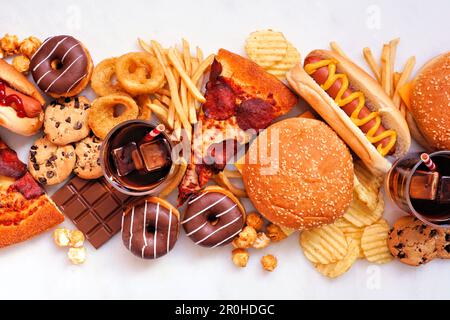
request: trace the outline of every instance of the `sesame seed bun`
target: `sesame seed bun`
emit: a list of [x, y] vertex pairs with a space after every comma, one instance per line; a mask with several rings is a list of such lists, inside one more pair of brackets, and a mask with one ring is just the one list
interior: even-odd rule
[[432, 149], [450, 149], [450, 55], [450, 51], [431, 60], [423, 66], [414, 80], [411, 93], [411, 112], [417, 125], [421, 132], [424, 138], [430, 145]]
[[291, 118], [273, 124], [262, 133], [252, 143], [245, 157], [239, 162], [238, 167], [241, 171], [244, 184], [250, 199], [257, 210], [272, 222], [286, 228], [299, 230], [307, 229], [334, 222], [338, 218], [342, 216], [349, 206], [352, 198], [354, 175], [352, 157], [346, 145], [329, 126], [319, 120], [299, 118]]

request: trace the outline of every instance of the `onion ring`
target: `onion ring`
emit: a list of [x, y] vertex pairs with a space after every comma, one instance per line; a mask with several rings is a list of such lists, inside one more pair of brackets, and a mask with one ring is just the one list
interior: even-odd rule
[[[143, 52], [127, 53], [116, 60], [116, 72], [119, 83], [128, 93], [134, 96], [142, 94], [148, 94], [153, 93], [163, 86], [165, 80], [164, 71], [160, 63], [153, 55]], [[150, 78], [147, 77], [150, 73]], [[146, 72], [142, 72], [144, 69]]]
[[111, 81], [116, 74], [116, 70], [115, 66], [118, 58], [110, 58], [102, 61], [95, 66], [91, 80], [91, 86], [94, 92], [99, 96], [107, 96], [107, 95], [124, 93], [124, 89], [120, 85], [118, 82], [114, 83]]
[[[88, 123], [95, 135], [100, 139], [104, 140], [111, 129], [112, 129], [117, 125], [125, 121], [135, 119], [139, 116], [139, 107], [133, 99], [127, 96], [121, 95], [110, 95], [102, 97], [96, 99], [92, 102], [88, 118]], [[115, 115], [116, 112], [115, 107], [119, 105], [125, 106], [125, 110], [119, 115]]]

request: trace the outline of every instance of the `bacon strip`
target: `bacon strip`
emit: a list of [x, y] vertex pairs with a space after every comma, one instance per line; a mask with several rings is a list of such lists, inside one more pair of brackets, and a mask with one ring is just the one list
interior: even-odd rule
[[17, 156], [16, 152], [8, 148], [3, 148], [5, 149], [0, 149], [0, 175], [1, 175], [17, 179], [23, 176], [27, 172], [27, 168], [25, 164], [21, 162]]
[[44, 194], [44, 190], [42, 188], [34, 179], [29, 172], [26, 172], [26, 174], [15, 182], [11, 187], [13, 188], [22, 194], [27, 200], [31, 199], [36, 198]]

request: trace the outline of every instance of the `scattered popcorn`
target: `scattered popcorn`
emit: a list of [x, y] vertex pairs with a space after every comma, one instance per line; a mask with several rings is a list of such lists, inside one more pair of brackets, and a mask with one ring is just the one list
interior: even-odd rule
[[81, 248], [70, 248], [68, 252], [68, 256], [70, 261], [74, 264], [77, 265], [82, 264], [85, 262], [86, 258], [86, 249], [83, 247], [79, 247]]
[[34, 54], [41, 44], [41, 41], [37, 38], [33, 36], [31, 36], [25, 39], [20, 43], [19, 52], [29, 58], [31, 58], [33, 54]]
[[283, 240], [288, 237], [287, 236], [284, 232], [279, 226], [274, 224], [271, 224], [267, 227], [266, 232], [268, 236], [271, 240], [273, 242], [278, 242]]
[[245, 249], [237, 248], [232, 251], [232, 260], [235, 265], [242, 268], [246, 266], [248, 262], [249, 258], [249, 254]]
[[84, 233], [78, 230], [74, 230], [70, 232], [70, 246], [76, 248], [82, 247], [84, 243], [85, 239]]
[[0, 41], [0, 46], [1, 48], [4, 52], [6, 56], [15, 55], [18, 51], [19, 44], [19, 40], [17, 36], [13, 35], [5, 34], [5, 35]]
[[22, 73], [26, 73], [29, 71], [30, 65], [30, 59], [23, 55], [18, 55], [13, 58], [12, 64], [14, 68], [18, 71]]
[[261, 231], [264, 226], [264, 220], [261, 215], [256, 212], [252, 212], [248, 214], [247, 213], [246, 224], [251, 227], [252, 227], [257, 231]]
[[262, 268], [263, 266], [264, 270], [271, 272], [277, 267], [277, 261], [276, 257], [270, 254], [263, 256], [261, 260]]
[[253, 248], [258, 249], [262, 249], [268, 247], [271, 241], [269, 237], [264, 233], [263, 232], [259, 232], [257, 235], [257, 237], [253, 244]]
[[240, 232], [238, 237], [234, 239], [232, 243], [235, 248], [239, 248], [243, 249], [252, 247], [252, 246], [255, 241], [257, 237], [257, 233], [255, 229], [253, 227], [247, 226]]
[[56, 245], [60, 247], [65, 247], [69, 245], [70, 241], [70, 231], [67, 229], [63, 228], [59, 228], [55, 230], [53, 234], [53, 238]]

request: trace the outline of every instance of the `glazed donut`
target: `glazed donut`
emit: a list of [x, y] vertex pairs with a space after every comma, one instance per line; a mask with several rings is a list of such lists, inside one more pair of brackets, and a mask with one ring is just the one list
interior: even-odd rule
[[154, 197], [150, 197], [139, 201], [127, 209], [122, 218], [122, 239], [125, 247], [135, 255], [144, 259], [154, 259], [162, 257], [172, 250], [178, 238], [180, 215], [177, 209], [168, 202], [160, 198]]
[[50, 37], [46, 39], [31, 58], [30, 70], [36, 83], [42, 91], [54, 98], [65, 97], [71, 97], [79, 94], [88, 85], [93, 69], [93, 63], [88, 51], [80, 41], [70, 36], [64, 35]]
[[188, 237], [197, 244], [206, 247], [212, 248], [228, 244], [241, 232], [245, 221], [245, 209], [236, 197], [232, 193], [227, 190], [217, 186], [209, 186], [192, 197], [188, 202], [183, 221], [181, 223]]

